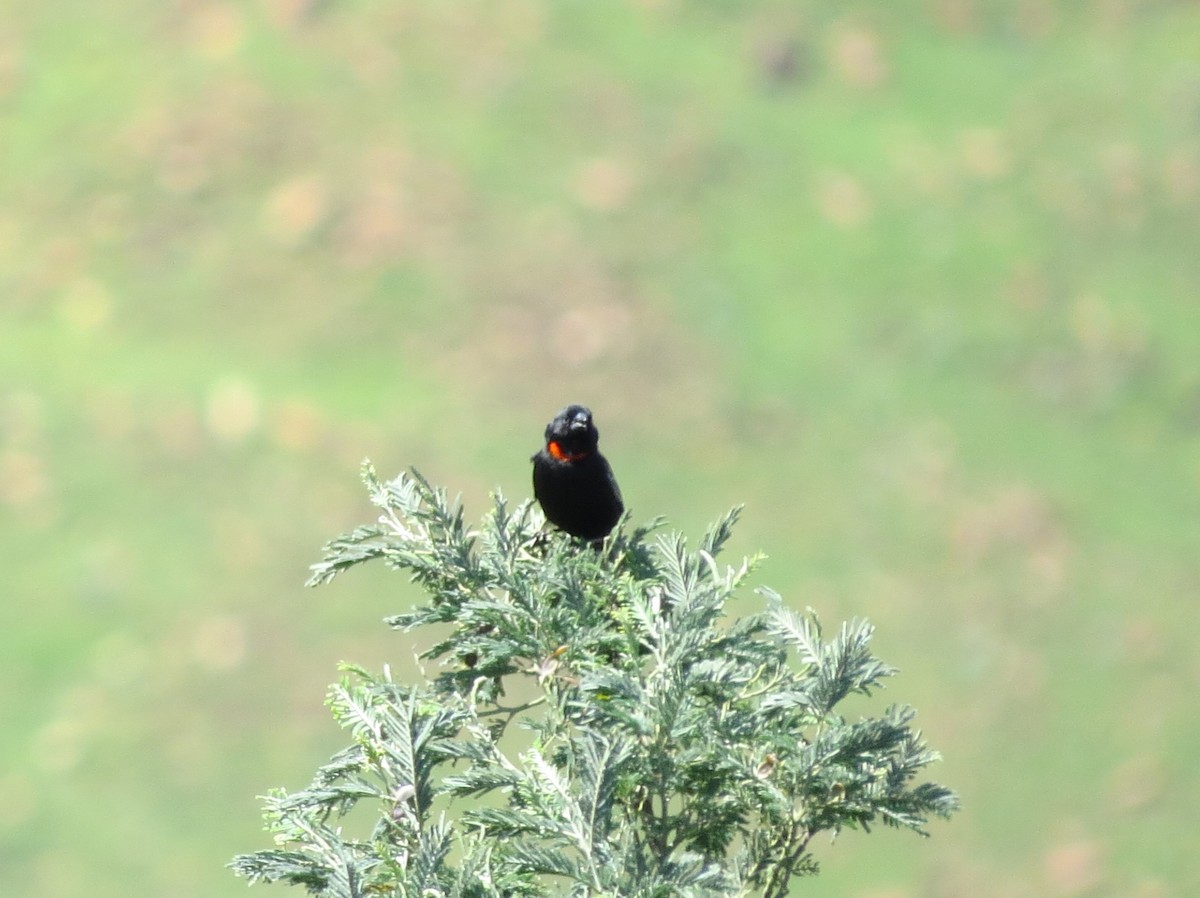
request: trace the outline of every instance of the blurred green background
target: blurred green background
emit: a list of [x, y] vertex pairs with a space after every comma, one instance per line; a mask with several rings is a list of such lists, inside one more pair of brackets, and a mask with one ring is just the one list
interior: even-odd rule
[[818, 846], [825, 872], [796, 893], [863, 898], [982, 896], [1184, 896], [1200, 894], [1196, 837], [1200, 592], [1200, 5], [1166, 0], [785, 2], [477, 3], [332, 0], [45, 2], [5, 7], [0, 40], [0, 894], [11, 896], [243, 895], [247, 887], [222, 868], [233, 853], [267, 847], [255, 796], [276, 785], [298, 787], [343, 739], [321, 704], [339, 659], [412, 670], [413, 643], [378, 622], [414, 599], [403, 577], [368, 568], [315, 593], [300, 586], [323, 541], [373, 515], [356, 476], [364, 455], [388, 475], [412, 464], [483, 514], [492, 488], [522, 500], [544, 422], [569, 400], [591, 405], [636, 521], [661, 514], [692, 535], [735, 502], [748, 505], [732, 551], [769, 553], [759, 578], [827, 622], [864, 614], [878, 624], [877, 651], [903, 671], [871, 708], [908, 701], [945, 761], [932, 774], [962, 792], [964, 811], [926, 842], [893, 830]]

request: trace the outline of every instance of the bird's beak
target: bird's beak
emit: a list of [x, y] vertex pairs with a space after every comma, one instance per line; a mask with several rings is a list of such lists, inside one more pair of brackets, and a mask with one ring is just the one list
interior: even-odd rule
[[572, 419], [568, 428], [573, 431], [578, 430], [586, 430], [590, 424], [590, 419], [586, 414], [578, 413]]

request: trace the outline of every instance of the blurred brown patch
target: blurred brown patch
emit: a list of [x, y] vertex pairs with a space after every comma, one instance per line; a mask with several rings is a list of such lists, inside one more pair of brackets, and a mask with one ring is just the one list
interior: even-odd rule
[[581, 167], [574, 180], [573, 191], [580, 204], [596, 211], [611, 212], [624, 208], [628, 204], [633, 188], [633, 177], [628, 162], [611, 157], [598, 157], [588, 161]]
[[181, 196], [189, 196], [209, 189], [221, 191], [240, 173], [272, 166], [282, 144], [290, 137], [270, 104], [270, 98], [262, 86], [245, 77], [228, 76], [210, 81], [184, 104], [141, 105], [120, 132], [120, 138], [128, 146], [130, 162], [153, 165], [155, 182], [166, 192]]
[[1151, 664], [1162, 659], [1166, 647], [1164, 635], [1161, 628], [1162, 622], [1156, 617], [1149, 614], [1130, 613], [1122, 623], [1121, 636], [1124, 660], [1135, 665]]
[[0, 832], [6, 833], [15, 831], [24, 826], [39, 808], [39, 794], [27, 770], [19, 770], [6, 773], [0, 777]]
[[192, 656], [200, 667], [213, 672], [225, 672], [239, 667], [245, 661], [247, 644], [246, 628], [242, 619], [232, 615], [214, 615], [197, 623], [192, 644]]
[[12, 35], [7, 35], [0, 39], [0, 103], [4, 102], [16, 95], [25, 82], [25, 54], [24, 49]]
[[24, 257], [23, 245], [25, 240], [27, 230], [10, 210], [0, 210], [0, 265], [15, 268], [17, 259]]
[[650, 12], [662, 16], [666, 16], [678, 12], [682, 4], [680, 0], [633, 0], [636, 6], [644, 11]]
[[930, 419], [914, 423], [903, 433], [884, 443], [875, 459], [875, 465], [880, 468], [887, 479], [898, 485], [909, 501], [928, 506], [937, 506], [955, 498], [960, 486], [960, 462], [957, 441], [953, 430], [943, 421]]
[[272, 432], [275, 440], [280, 447], [293, 452], [307, 451], [317, 445], [322, 438], [325, 424], [321, 410], [314, 404], [305, 400], [291, 400], [281, 404], [273, 415]]
[[1146, 809], [1159, 801], [1167, 785], [1168, 780], [1161, 759], [1151, 754], [1145, 754], [1127, 759], [1115, 767], [1110, 773], [1107, 780], [1108, 791], [1113, 807], [1126, 812], [1134, 812]]
[[1113, 398], [1121, 388], [1149, 371], [1154, 362], [1147, 327], [1138, 308], [1132, 304], [1117, 308], [1094, 291], [1077, 296], [1066, 309], [1066, 326], [1072, 339], [1068, 343], [1061, 340], [1036, 348], [1025, 363], [1023, 373], [1026, 384], [1043, 399], [1089, 409], [1102, 406]]
[[1007, 642], [1001, 647], [999, 669], [997, 673], [997, 682], [1002, 683], [1002, 690], [1008, 697], [1024, 702], [1028, 702], [1044, 694], [1049, 678], [1047, 661], [1045, 655], [1027, 646], [1012, 642]]
[[216, 775], [218, 745], [215, 731], [225, 724], [207, 709], [190, 703], [182, 703], [157, 721], [162, 731], [156, 742], [157, 753], [156, 760], [164, 764], [168, 782], [192, 789], [201, 788]]
[[402, 183], [406, 186], [403, 199], [412, 201], [411, 209], [406, 209], [405, 214], [411, 221], [411, 228], [406, 223], [407, 246], [439, 269], [463, 265], [464, 241], [462, 231], [466, 223], [478, 215], [477, 198], [472, 192], [463, 171], [449, 161], [422, 156], [414, 156], [405, 162], [407, 169]]
[[231, 376], [214, 383], [208, 392], [205, 419], [209, 432], [224, 442], [238, 442], [245, 439], [258, 427], [260, 418], [260, 400], [258, 391], [252, 384], [243, 378]]
[[371, 29], [351, 31], [344, 38], [348, 45], [344, 50], [346, 62], [363, 87], [372, 90], [387, 90], [403, 78], [402, 59], [394, 43]]
[[1129, 898], [1170, 898], [1177, 894], [1165, 881], [1156, 878], [1142, 879], [1130, 887]]
[[833, 172], [825, 174], [819, 181], [816, 190], [817, 205], [820, 212], [825, 219], [840, 229], [847, 230], [856, 228], [869, 221], [873, 213], [872, 200], [860, 181], [846, 173]]
[[1105, 146], [1099, 153], [1099, 167], [1104, 186], [1108, 189], [1107, 217], [1118, 226], [1128, 229], [1138, 229], [1144, 225], [1151, 210], [1148, 189], [1151, 176], [1147, 171], [1147, 162], [1141, 149], [1131, 143], [1118, 143]]
[[90, 206], [86, 212], [86, 225], [92, 239], [101, 242], [109, 242], [121, 240], [131, 232], [133, 221], [133, 208], [128, 194], [116, 191], [98, 193], [92, 200]]
[[1098, 888], [1105, 882], [1104, 864], [1106, 851], [1098, 840], [1084, 836], [1077, 836], [1060, 842], [1050, 847], [1043, 856], [1043, 875], [1049, 894], [1066, 898], [1081, 895]]
[[[421, 236], [424, 203], [438, 204], [444, 201], [444, 196], [427, 196], [437, 183], [425, 181], [420, 170], [423, 161], [409, 153], [403, 134], [380, 135], [364, 149], [354, 168], [354, 181], [347, 189], [345, 206], [333, 231], [332, 239], [344, 265], [356, 269], [392, 262], [410, 253]], [[462, 204], [455, 189], [448, 193]]]
[[1100, 164], [1108, 186], [1114, 197], [1127, 200], [1141, 199], [1145, 192], [1145, 180], [1141, 153], [1136, 146], [1126, 143], [1117, 143], [1103, 148], [1100, 153]]
[[1071, 306], [1071, 322], [1073, 331], [1081, 346], [1091, 355], [1124, 369], [1132, 369], [1140, 365], [1149, 350], [1149, 339], [1141, 311], [1135, 306], [1115, 307], [1105, 302], [1099, 294], [1089, 292], [1079, 297]]
[[1023, 563], [1027, 583], [1023, 596], [1027, 601], [1042, 602], [1060, 593], [1068, 577], [1073, 547], [1047, 498], [1027, 485], [1017, 484], [998, 490], [988, 498], [966, 504], [951, 523], [951, 541], [957, 554], [969, 564], [978, 565], [988, 560], [1014, 555]]
[[1162, 180], [1167, 201], [1176, 204], [1182, 205], [1194, 203], [1200, 195], [1200, 152], [1194, 147], [1177, 147], [1168, 152], [1163, 164]]
[[1064, 540], [1052, 540], [1033, 549], [1026, 558], [1026, 570], [1029, 576], [1029, 589], [1026, 594], [1027, 599], [1036, 603], [1041, 603], [1061, 594], [1066, 585], [1069, 576], [1072, 547]]
[[294, 28], [308, 21], [313, 15], [318, 6], [319, 0], [260, 0], [266, 19], [274, 26], [282, 28]]
[[881, 38], [875, 31], [863, 26], [845, 24], [834, 27], [830, 45], [830, 53], [835, 72], [843, 81], [851, 86], [864, 89], [877, 88], [887, 80], [889, 73]]
[[231, 512], [218, 512], [211, 517], [210, 524], [212, 529], [214, 549], [222, 565], [229, 571], [236, 574], [252, 574], [267, 558], [266, 538], [263, 533], [263, 521], [249, 513]]
[[21, 292], [15, 297], [5, 297], [6, 303], [19, 298], [27, 308], [44, 308], [46, 294], [53, 294], [63, 290], [73, 281], [86, 276], [89, 262], [89, 254], [85, 243], [76, 237], [65, 234], [58, 234], [36, 242], [26, 244], [28, 256], [19, 262], [17, 270], [25, 269]]
[[198, 6], [192, 13], [187, 29], [190, 43], [202, 57], [212, 61], [224, 60], [238, 51], [244, 42], [247, 28], [243, 11], [230, 4], [210, 2]]
[[1181, 715], [1180, 703], [1185, 702], [1190, 715], [1192, 711], [1191, 697], [1180, 692], [1173, 672], [1148, 673], [1134, 681], [1135, 691], [1128, 700], [1122, 720], [1132, 726], [1136, 724], [1139, 735], [1149, 739], [1169, 728]]
[[955, 165], [946, 148], [938, 146], [922, 135], [912, 134], [895, 140], [887, 149], [890, 160], [897, 172], [896, 185], [911, 185], [922, 197], [931, 196], [942, 202], [952, 201], [959, 193], [959, 167]]
[[812, 73], [813, 65], [811, 47], [797, 36], [770, 32], [759, 37], [753, 49], [753, 60], [762, 80], [769, 87], [783, 87], [807, 81]]
[[0, 453], [0, 502], [14, 509], [24, 508], [42, 500], [48, 491], [49, 482], [42, 459], [39, 455], [28, 452], [10, 450]]
[[327, 186], [323, 178], [313, 173], [293, 177], [279, 184], [267, 197], [263, 206], [261, 219], [264, 232], [278, 243], [286, 247], [295, 247], [311, 236], [322, 223], [328, 211], [329, 199]]
[[1147, 180], [1146, 164], [1142, 152], [1137, 146], [1127, 143], [1119, 143], [1102, 148], [1099, 155], [1099, 164], [1104, 183], [1109, 193], [1108, 216], [1117, 224], [1125, 228], [1140, 228], [1144, 223], [1148, 215]]
[[552, 324], [548, 348], [556, 362], [566, 367], [582, 367], [592, 363], [602, 356], [613, 356], [615, 348], [622, 345], [631, 325], [632, 319], [628, 309], [619, 303], [612, 302], [573, 307], [560, 314]]
[[1047, 210], [1064, 218], [1075, 226], [1094, 221], [1099, 213], [1097, 204], [1078, 167], [1049, 158], [1035, 161], [1032, 176], [1033, 192]]
[[152, 417], [150, 424], [151, 431], [156, 438], [159, 446], [168, 453], [176, 457], [185, 458], [193, 456], [203, 445], [203, 436], [201, 422], [197, 411], [189, 403], [177, 402], [172, 404]]
[[163, 149], [159, 162], [157, 182], [167, 192], [183, 196], [194, 194], [210, 183], [212, 175], [207, 148], [203, 146], [188, 134], [177, 134]]
[[959, 551], [971, 558], [979, 558], [996, 549], [1035, 545], [1056, 532], [1048, 502], [1044, 497], [1028, 486], [1017, 484], [998, 491], [988, 498], [965, 507], [954, 525], [953, 540]]
[[1055, 5], [1044, 0], [1018, 0], [1013, 17], [1013, 22], [1019, 34], [1029, 40], [1043, 40], [1052, 36], [1057, 28], [1059, 12]]
[[101, 440], [111, 443], [119, 443], [128, 439], [139, 425], [139, 410], [135, 409], [133, 399], [126, 391], [107, 388], [92, 387], [84, 395], [84, 413], [92, 434]]
[[1107, 29], [1122, 29], [1127, 27], [1135, 6], [1141, 7], [1139, 3], [1128, 0], [1100, 0], [1095, 5], [1098, 10], [1100, 23]]
[[354, 269], [397, 260], [405, 254], [414, 226], [405, 193], [398, 185], [391, 183], [372, 183], [351, 201], [334, 235], [334, 242], [339, 245], [343, 262]]
[[997, 180], [1009, 174], [1012, 166], [1011, 158], [1004, 137], [998, 129], [979, 127], [962, 132], [959, 138], [960, 153], [965, 170], [971, 175], [981, 180]]
[[979, 17], [979, 11], [974, 0], [933, 0], [933, 17], [946, 30], [957, 35], [963, 35], [976, 32], [980, 28]]
[[939, 857], [937, 866], [927, 875], [918, 894], [923, 898], [1034, 898], [1034, 892], [1024, 880], [1025, 870], [999, 869], [992, 865], [981, 852], [972, 852], [961, 848], [958, 854], [948, 853]]
[[1012, 306], [1025, 312], [1039, 311], [1046, 307], [1051, 291], [1049, 279], [1043, 267], [1028, 260], [1018, 259], [1000, 289], [1002, 295]]

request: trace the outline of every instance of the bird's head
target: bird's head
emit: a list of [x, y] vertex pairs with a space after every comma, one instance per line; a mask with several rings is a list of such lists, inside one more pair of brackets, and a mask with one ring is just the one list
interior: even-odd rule
[[593, 423], [590, 410], [580, 405], [570, 405], [560, 411], [547, 426], [545, 432], [546, 447], [549, 454], [559, 461], [577, 461], [596, 451], [598, 443], [598, 432]]

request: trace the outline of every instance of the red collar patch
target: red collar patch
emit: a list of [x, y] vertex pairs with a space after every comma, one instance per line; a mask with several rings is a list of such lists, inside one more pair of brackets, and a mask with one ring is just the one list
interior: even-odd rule
[[586, 457], [590, 453], [584, 452], [580, 452], [574, 453], [568, 452], [556, 441], [550, 441], [547, 445], [547, 449], [549, 453], [555, 460], [567, 462], [572, 462], [581, 460]]

